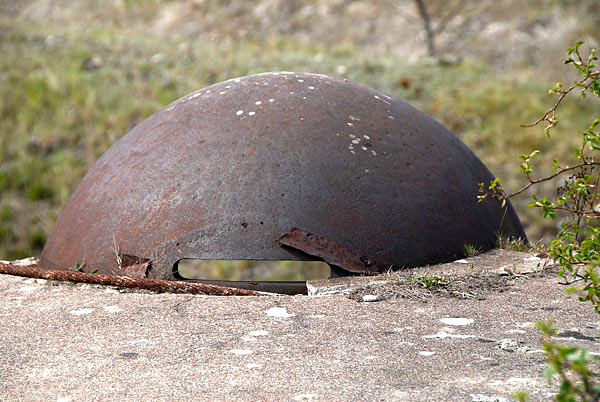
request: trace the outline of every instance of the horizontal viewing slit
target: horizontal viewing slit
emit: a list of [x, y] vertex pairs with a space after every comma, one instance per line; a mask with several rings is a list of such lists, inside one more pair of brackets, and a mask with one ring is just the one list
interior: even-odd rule
[[326, 262], [318, 261], [268, 261], [246, 260], [211, 260], [181, 259], [175, 267], [174, 271], [180, 276], [185, 279], [223, 280], [230, 281], [302, 281], [329, 278], [330, 269]]

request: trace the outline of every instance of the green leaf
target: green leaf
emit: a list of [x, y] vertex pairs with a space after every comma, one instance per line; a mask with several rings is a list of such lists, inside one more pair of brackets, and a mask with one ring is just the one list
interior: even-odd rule
[[528, 154], [522, 154], [518, 157], [521, 159], [525, 161], [529, 161], [530, 160], [539, 154], [540, 152], [539, 150], [535, 150]]
[[546, 368], [548, 369], [544, 370], [544, 376], [545, 376], [547, 380], [549, 385], [552, 384], [552, 379], [553, 373], [554, 375], [556, 371], [552, 368]]

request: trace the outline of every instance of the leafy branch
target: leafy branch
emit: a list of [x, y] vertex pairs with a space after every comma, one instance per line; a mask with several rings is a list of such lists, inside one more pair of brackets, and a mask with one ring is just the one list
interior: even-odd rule
[[[570, 174], [559, 189], [556, 201], [533, 194], [529, 207], [540, 209], [543, 216], [556, 219], [556, 211], [566, 211], [571, 216], [563, 224], [557, 239], [551, 245], [551, 254], [557, 262], [565, 264], [564, 268], [575, 274], [579, 273], [575, 267], [586, 264], [597, 263], [600, 255], [600, 246], [594, 253], [590, 252], [582, 253], [584, 247], [588, 247], [585, 241], [594, 238], [595, 233], [590, 232], [590, 224], [600, 217], [600, 163], [590, 154], [600, 150], [600, 119], [596, 118], [581, 134], [582, 138], [579, 148], [575, 150], [574, 155], [579, 162], [571, 166], [562, 166], [555, 157], [552, 167], [552, 173], [538, 178], [533, 178], [534, 158], [540, 154], [540, 150], [535, 150], [528, 154], [520, 154], [521, 163], [518, 171], [524, 174], [527, 182], [522, 188], [510, 194], [505, 192], [496, 178], [486, 187], [483, 182], [479, 184], [479, 202], [488, 197], [499, 199], [505, 207], [506, 200], [520, 194], [541, 183], [554, 180]], [[530, 124], [522, 127], [533, 127], [547, 121], [544, 131], [549, 138], [551, 130], [558, 124], [557, 109], [568, 94], [578, 87], [583, 98], [588, 92], [600, 97], [600, 74], [596, 62], [598, 49], [593, 49], [587, 57], [582, 56], [581, 46], [584, 42], [578, 41], [574, 48], [567, 49], [568, 56], [564, 63], [573, 65], [580, 75], [580, 79], [565, 89], [561, 83], [557, 83], [548, 93], [558, 96], [554, 104], [541, 118]], [[600, 304], [596, 308], [600, 313]], [[581, 260], [584, 255], [587, 259]], [[600, 296], [600, 283], [598, 292]]]
[[556, 126], [558, 122], [556, 115], [556, 110], [567, 94], [577, 88], [581, 87], [581, 96], [585, 97], [586, 91], [589, 90], [600, 97], [600, 85], [598, 81], [600, 77], [600, 71], [594, 70], [597, 66], [594, 62], [598, 58], [594, 55], [599, 49], [592, 49], [587, 59], [581, 56], [580, 47], [584, 42], [579, 40], [573, 48], [567, 48], [568, 57], [564, 60], [564, 64], [568, 64], [572, 63], [578, 71], [584, 77], [566, 89], [563, 89], [561, 82], [556, 84], [554, 88], [550, 89], [548, 93], [557, 95], [558, 98], [554, 105], [541, 117], [533, 123], [527, 125], [522, 124], [523, 127], [534, 127], [544, 121], [549, 122], [548, 126], [544, 129], [545, 133], [549, 136], [550, 129]]
[[[533, 159], [540, 154], [539, 150], [520, 155], [521, 163], [518, 171], [524, 174], [527, 184], [515, 192], [508, 195], [495, 179], [487, 186], [479, 184], [479, 202], [491, 197], [501, 201], [504, 208], [507, 199], [518, 195], [543, 182], [562, 179], [558, 188], [555, 202], [533, 193], [529, 207], [541, 209], [543, 217], [557, 219], [557, 211], [567, 212], [556, 239], [551, 240], [549, 254], [560, 268], [559, 275], [565, 279], [565, 285], [581, 281], [584, 287], [575, 290], [581, 294], [579, 300], [593, 304], [596, 313], [600, 314], [600, 279], [598, 269], [600, 265], [600, 227], [598, 223], [600, 216], [600, 164], [595, 157], [600, 148], [600, 119], [596, 118], [581, 134], [580, 146], [573, 153], [578, 162], [571, 166], [562, 166], [557, 159], [553, 159], [552, 173], [533, 179]], [[598, 357], [592, 355], [585, 349], [555, 345], [550, 338], [557, 333], [552, 323], [537, 323], [545, 336], [544, 349], [549, 366], [546, 375], [549, 381], [556, 375], [561, 381], [559, 392], [556, 396], [557, 401], [600, 401], [600, 385], [598, 381]], [[578, 88], [583, 99], [588, 92], [600, 97], [600, 72], [596, 64], [598, 49], [592, 49], [588, 57], [583, 57], [580, 48], [583, 42], [579, 41], [574, 48], [567, 49], [568, 56], [564, 63], [573, 65], [580, 75], [579, 79], [566, 89], [559, 83], [549, 90], [550, 94], [557, 96], [555, 103], [544, 115], [534, 122], [521, 127], [534, 127], [544, 122], [548, 123], [544, 130], [547, 137], [558, 122], [557, 110], [568, 94]], [[525, 394], [519, 394], [519, 400], [526, 400]]]
[[[486, 187], [483, 183], [479, 184], [479, 202], [489, 197], [501, 200], [504, 207], [507, 200], [528, 190], [543, 182], [562, 179], [562, 183], [557, 189], [556, 200], [551, 200], [544, 196], [532, 195], [531, 208], [539, 208], [545, 218], [557, 219], [557, 211], [564, 211], [567, 215], [556, 238], [550, 243], [550, 254], [561, 269], [560, 274], [570, 284], [569, 278], [584, 281], [582, 301], [590, 301], [594, 306], [596, 312], [600, 313], [600, 280], [596, 271], [600, 263], [600, 229], [597, 223], [600, 218], [600, 162], [597, 153], [600, 149], [600, 118], [595, 118], [581, 134], [580, 146], [573, 153], [578, 162], [571, 166], [563, 165], [555, 158], [552, 164], [552, 173], [534, 179], [534, 160], [540, 153], [539, 149], [520, 156], [521, 162], [518, 171], [524, 174], [527, 182], [523, 187], [513, 193], [506, 193], [496, 178]], [[550, 138], [550, 132], [559, 123], [557, 110], [568, 94], [579, 88], [583, 98], [589, 93], [600, 97], [600, 71], [596, 63], [598, 49], [592, 49], [587, 57], [582, 56], [581, 46], [584, 42], [578, 41], [574, 48], [567, 49], [568, 56], [564, 63], [573, 65], [580, 75], [579, 79], [566, 89], [558, 82], [548, 93], [557, 96], [555, 103], [541, 118], [530, 124], [522, 127], [534, 127], [544, 122], [548, 123], [544, 130], [545, 134]]]
[[[593, 151], [600, 150], [600, 135], [595, 130], [600, 123], [600, 119], [595, 119], [586, 130], [582, 132], [583, 138], [580, 148], [575, 151], [575, 156], [580, 162], [572, 166], [561, 166], [557, 159], [553, 159], [553, 173], [537, 179], [532, 179], [533, 165], [530, 161], [539, 154], [540, 150], [535, 150], [529, 154], [522, 154], [518, 157], [523, 160], [518, 171], [524, 173], [528, 181], [526, 185], [513, 193], [507, 194], [499, 184], [496, 179], [486, 189], [483, 182], [479, 184], [481, 195], [477, 197], [481, 201], [489, 196], [502, 201], [513, 197], [524, 192], [536, 184], [552, 180], [569, 172], [592, 166], [599, 166], [600, 162], [596, 162], [593, 158], [587, 156], [586, 152], [587, 148]], [[556, 113], [558, 107], [568, 94], [577, 88], [581, 88], [581, 95], [584, 99], [588, 91], [600, 97], [600, 73], [595, 62], [598, 58], [596, 54], [599, 49], [592, 49], [588, 57], [584, 58], [581, 53], [580, 48], [583, 42], [578, 40], [574, 48], [567, 48], [568, 57], [564, 60], [564, 64], [573, 64], [582, 77], [565, 90], [560, 82], [547, 92], [559, 96], [554, 104], [542, 117], [530, 124], [522, 124], [521, 127], [534, 127], [545, 121], [549, 124], [543, 129], [549, 138], [551, 129], [559, 123]], [[535, 204], [536, 207], [542, 207], [542, 205]]]
[[[597, 368], [600, 357], [593, 355], [586, 349], [556, 345], [552, 342], [551, 337], [556, 335], [557, 331], [551, 320], [549, 323], [538, 323], [538, 326], [542, 331], [544, 335], [544, 341], [543, 348], [546, 355], [550, 367], [544, 372], [549, 383], [554, 375], [558, 376], [561, 381], [561, 386], [557, 395], [556, 399], [560, 401], [574, 401], [576, 395], [580, 401], [598, 401], [600, 398], [600, 384], [597, 383], [594, 372], [589, 367], [593, 365]], [[579, 382], [575, 382], [571, 374], [576, 374], [582, 380]]]

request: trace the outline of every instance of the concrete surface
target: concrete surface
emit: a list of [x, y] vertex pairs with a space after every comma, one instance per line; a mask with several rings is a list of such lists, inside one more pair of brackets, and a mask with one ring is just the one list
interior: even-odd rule
[[[404, 292], [381, 293], [381, 302], [361, 302], [347, 296], [214, 297], [122, 291], [97, 286], [60, 284], [0, 274], [0, 399], [4, 401], [146, 401], [204, 400], [215, 401], [506, 401], [517, 390], [526, 389], [534, 400], [549, 400], [554, 389], [543, 378], [544, 356], [540, 351], [542, 338], [534, 322], [554, 317], [560, 330], [557, 342], [598, 351], [598, 319], [591, 307], [566, 294], [554, 274], [515, 275], [511, 267], [510, 282], [486, 290], [484, 297], [460, 298], [460, 293], [424, 293], [424, 297], [414, 297]], [[490, 275], [507, 276], [498, 271], [507, 260], [524, 261], [530, 254], [493, 254], [499, 260], [489, 266]], [[478, 261], [471, 259], [453, 266], [464, 266], [464, 275], [483, 274], [477, 262], [484, 266], [485, 255]], [[382, 291], [381, 287], [370, 289], [362, 287], [363, 291]], [[435, 266], [421, 272], [436, 273]], [[389, 280], [388, 288], [401, 280]], [[441, 270], [450, 277], [448, 265]]]

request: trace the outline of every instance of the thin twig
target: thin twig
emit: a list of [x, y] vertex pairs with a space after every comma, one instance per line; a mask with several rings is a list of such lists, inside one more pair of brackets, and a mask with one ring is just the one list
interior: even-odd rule
[[563, 174], [566, 172], [573, 170], [578, 169], [585, 166], [596, 166], [594, 165], [600, 166], [600, 162], [590, 162], [584, 161], [573, 166], [564, 168], [548, 176], [541, 178], [537, 179], [533, 179], [529, 178], [530, 182], [519, 190], [510, 194], [503, 197], [504, 198], [510, 198], [523, 192], [530, 188], [532, 186], [539, 183], [551, 180], [558, 176]]

